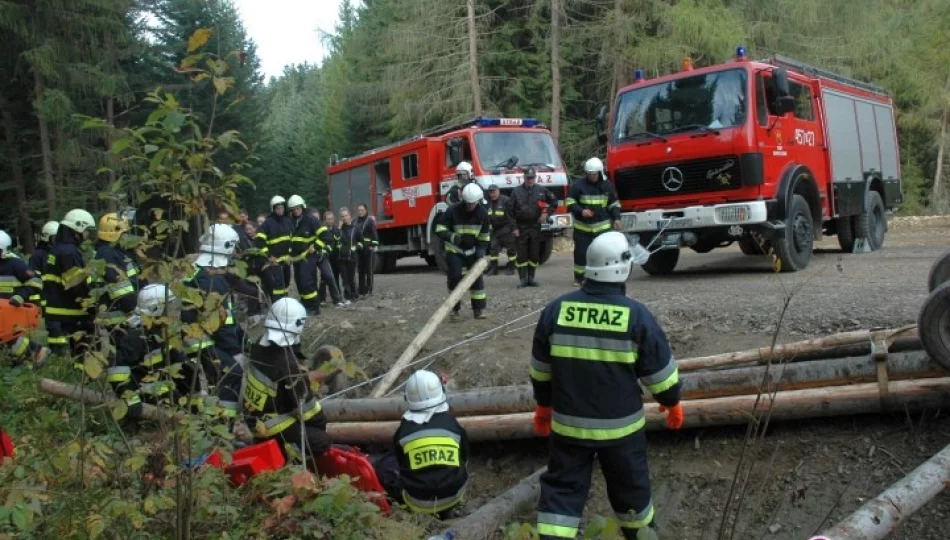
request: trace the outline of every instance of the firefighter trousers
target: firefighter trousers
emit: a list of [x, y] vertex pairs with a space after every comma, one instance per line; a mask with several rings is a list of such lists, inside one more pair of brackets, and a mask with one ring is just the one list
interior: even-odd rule
[[574, 281], [579, 282], [583, 281], [585, 272], [587, 253], [588, 248], [597, 235], [579, 231], [578, 229], [574, 229], [573, 234], [574, 249], [573, 254], [573, 271]]
[[260, 274], [262, 289], [272, 304], [287, 295], [287, 290], [290, 280], [290, 265], [283, 265], [269, 264], [262, 269]]
[[301, 302], [309, 314], [319, 314], [320, 310], [318, 298], [317, 281], [318, 262], [316, 254], [311, 254], [294, 263], [294, 279], [296, 280], [297, 290]]
[[517, 261], [516, 266], [519, 268], [537, 268], [540, 263], [541, 227], [539, 224], [518, 224], [519, 235], [517, 239]]
[[340, 269], [341, 279], [343, 283], [343, 291], [344, 297], [348, 300], [357, 300], [358, 294], [355, 281], [356, 263], [354, 259], [340, 260]]
[[78, 369], [82, 369], [83, 354], [90, 349], [95, 339], [95, 328], [90, 318], [86, 317], [58, 318], [53, 319], [48, 317], [45, 322], [48, 334], [48, 343], [55, 355], [65, 358], [72, 358]]
[[[316, 426], [304, 423], [302, 430], [299, 420], [273, 437], [280, 442], [285, 454], [292, 454], [288, 457], [297, 457], [301, 450], [301, 443], [305, 440], [304, 450], [307, 457], [306, 462], [308, 466], [313, 464], [314, 459], [326, 453], [330, 449], [331, 440], [326, 430]], [[288, 452], [287, 445], [293, 450]]]
[[372, 294], [373, 290], [374, 270], [375, 258], [377, 254], [369, 249], [365, 248], [358, 250], [358, 271], [359, 287], [358, 291], [361, 296]]
[[[212, 396], [219, 410], [230, 419], [237, 415], [241, 395], [244, 372], [242, 367], [232, 355], [220, 347], [214, 346], [203, 349], [200, 353], [201, 369], [207, 378], [210, 388], [208, 393]], [[195, 395], [199, 390], [197, 370], [193, 370], [189, 393]]]
[[321, 277], [319, 298], [321, 302], [326, 301], [328, 290], [330, 294], [329, 298], [335, 303], [341, 301], [343, 288], [340, 278], [341, 276], [340, 263], [339, 259], [328, 259], [324, 260], [329, 270], [325, 275], [321, 269]]
[[[450, 293], [460, 283], [464, 276], [468, 271], [478, 260], [476, 255], [463, 256], [457, 253], [446, 253], [447, 273], [447, 283]], [[475, 281], [469, 291], [472, 310], [480, 311], [485, 309], [487, 302], [487, 296], [484, 287], [484, 278], [480, 275]], [[461, 301], [454, 306], [454, 311], [459, 311], [461, 308]]]
[[625, 538], [634, 539], [638, 530], [644, 527], [652, 526], [654, 510], [651, 498], [645, 433], [641, 431], [618, 441], [617, 445], [598, 448], [579, 446], [564, 441], [556, 436], [551, 437], [548, 470], [540, 477], [541, 491], [536, 529], [542, 539], [563, 538], [574, 538], [577, 534], [590, 487], [594, 456], [598, 458], [605, 480], [608, 499], [622, 528]]
[[497, 262], [503, 249], [506, 253], [509, 264], [517, 262], [516, 240], [510, 230], [502, 229], [501, 230], [493, 231], [491, 241], [489, 252], [490, 260]]

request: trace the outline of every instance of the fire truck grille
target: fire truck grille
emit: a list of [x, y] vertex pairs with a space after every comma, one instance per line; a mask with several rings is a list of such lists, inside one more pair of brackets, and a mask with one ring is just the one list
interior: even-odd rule
[[705, 192], [725, 191], [743, 187], [738, 156], [722, 156], [681, 162], [672, 162], [617, 170], [615, 174], [615, 183], [619, 198], [626, 200]]

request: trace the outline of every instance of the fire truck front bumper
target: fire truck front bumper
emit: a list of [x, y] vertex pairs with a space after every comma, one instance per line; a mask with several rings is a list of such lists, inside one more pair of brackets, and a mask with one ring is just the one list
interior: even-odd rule
[[751, 201], [739, 203], [733, 203], [705, 206], [694, 206], [673, 210], [659, 209], [637, 212], [628, 212], [621, 215], [622, 228], [624, 232], [634, 233], [664, 230], [691, 229], [730, 226], [746, 226], [767, 224], [768, 220], [767, 205], [765, 201]]
[[561, 233], [573, 227], [573, 216], [568, 213], [564, 214], [556, 214], [548, 218], [546, 223], [542, 224], [542, 232], [557, 234]]

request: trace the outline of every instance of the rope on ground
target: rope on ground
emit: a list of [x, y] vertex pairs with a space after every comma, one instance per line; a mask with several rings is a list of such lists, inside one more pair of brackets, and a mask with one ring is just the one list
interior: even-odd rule
[[[463, 340], [410, 363], [406, 367], [412, 366], [428, 360], [433, 360], [426, 367], [434, 363], [433, 359], [453, 349], [471, 342], [482, 339], [487, 336], [521, 320], [541, 312], [544, 308], [540, 308], [531, 312], [467, 339]], [[347, 393], [352, 390], [372, 383], [383, 378], [389, 373], [391, 369], [379, 375], [348, 387], [320, 399], [320, 402]], [[406, 383], [402, 382], [390, 391], [387, 395], [391, 395]]]

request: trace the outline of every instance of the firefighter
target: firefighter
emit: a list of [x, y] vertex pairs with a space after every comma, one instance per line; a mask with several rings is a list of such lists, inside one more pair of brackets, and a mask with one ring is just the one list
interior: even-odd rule
[[44, 224], [38, 237], [38, 242], [30, 259], [29, 264], [30, 269], [40, 275], [43, 273], [43, 269], [47, 256], [51, 250], [52, 244], [60, 224], [56, 221], [49, 221]]
[[89, 212], [81, 209], [74, 209], [67, 212], [61, 221], [54, 242], [46, 261], [43, 274], [43, 294], [47, 302], [44, 312], [49, 344], [57, 355], [64, 356], [71, 353], [75, 360], [74, 367], [82, 369], [81, 353], [88, 348], [93, 336], [92, 311], [89, 307], [92, 303], [90, 284], [91, 280], [79, 247], [95, 227], [95, 220]]
[[[336, 287], [338, 291], [343, 291], [343, 286], [340, 279], [341, 275], [340, 262], [340, 248], [342, 232], [339, 227], [336, 226], [334, 213], [328, 209], [324, 214], [324, 223], [327, 228], [326, 236], [327, 254], [333, 279], [330, 282], [323, 280], [320, 285], [320, 297], [321, 301], [325, 300], [327, 289], [332, 285]], [[343, 305], [350, 305], [350, 300], [343, 298]]]
[[[242, 378], [246, 335], [235, 319], [227, 271], [239, 238], [230, 225], [213, 223], [201, 239], [198, 256], [195, 261], [195, 270], [184, 282], [185, 286], [198, 292], [202, 299], [197, 301], [187, 296], [182, 298], [181, 321], [186, 325], [185, 352], [191, 362], [200, 364], [210, 384], [216, 387], [217, 396], [211, 391], [212, 398], [205, 404], [204, 412], [212, 416], [221, 415], [230, 420], [236, 416]], [[197, 392], [197, 381], [193, 378], [189, 386]], [[204, 328], [215, 328], [209, 332]]]
[[584, 279], [587, 249], [595, 237], [612, 229], [620, 229], [620, 205], [615, 188], [606, 178], [602, 161], [596, 157], [592, 157], [583, 165], [587, 177], [573, 181], [565, 205], [574, 217], [574, 226], [573, 235], [574, 249], [573, 286], [580, 287]]
[[100, 218], [97, 233], [96, 251], [94, 260], [103, 262], [94, 265], [94, 284], [97, 289], [100, 308], [97, 319], [104, 324], [107, 329], [113, 330], [121, 328], [136, 307], [139, 269], [137, 262], [117, 246], [121, 237], [128, 229], [128, 223], [124, 220], [120, 220], [116, 213], [107, 213]]
[[524, 171], [524, 183], [513, 190], [509, 199], [509, 206], [506, 210], [510, 226], [517, 241], [517, 264], [520, 281], [518, 287], [533, 286], [539, 285], [535, 280], [535, 272], [540, 263], [541, 225], [546, 222], [549, 215], [558, 205], [557, 199], [550, 191], [536, 183], [537, 172], [531, 167]]
[[[0, 298], [8, 300], [13, 308], [21, 308], [25, 303], [30, 302], [36, 304], [39, 308], [38, 295], [42, 291], [43, 283], [37, 272], [30, 269], [28, 263], [17, 256], [11, 251], [12, 239], [7, 232], [0, 230]], [[10, 348], [14, 360], [17, 364], [21, 363], [28, 357], [32, 359], [34, 369], [41, 367], [49, 354], [50, 350], [31, 341], [26, 334], [19, 336], [12, 344]]]
[[468, 480], [467, 464], [469, 453], [468, 437], [465, 430], [450, 413], [442, 382], [436, 374], [426, 370], [419, 370], [412, 374], [406, 382], [404, 394], [408, 407], [393, 438], [395, 456], [385, 455], [376, 467], [378, 477], [385, 481], [384, 486], [391, 498], [404, 504], [415, 513], [434, 514], [443, 519], [451, 516], [460, 504], [466, 491]]
[[293, 233], [293, 224], [285, 212], [286, 199], [277, 195], [271, 198], [270, 204], [272, 212], [259, 227], [256, 237], [256, 245], [260, 254], [268, 257], [269, 264], [262, 269], [261, 279], [263, 289], [272, 303], [286, 295], [291, 280], [290, 259], [291, 240]]
[[358, 291], [360, 296], [364, 297], [372, 294], [373, 290], [375, 258], [379, 243], [377, 230], [374, 218], [368, 214], [368, 210], [365, 204], [360, 204], [357, 208], [358, 216], [354, 224], [357, 232], [358, 242], [357, 240]]
[[498, 275], [500, 254], [502, 249], [506, 250], [507, 260], [506, 275], [513, 275], [517, 258], [515, 238], [512, 234], [512, 228], [506, 214], [506, 208], [508, 204], [508, 197], [500, 194], [500, 188], [495, 184], [490, 184], [489, 189], [489, 196], [487, 206], [492, 228], [492, 238], [489, 253], [491, 265], [485, 274]]
[[[487, 210], [481, 203], [483, 196], [482, 190], [476, 183], [469, 183], [462, 191], [462, 203], [451, 205], [443, 215], [435, 233], [444, 241], [447, 267], [447, 282], [449, 291], [454, 290], [461, 280], [463, 275], [480, 259], [485, 256], [490, 242], [491, 226]], [[487, 301], [487, 296], [484, 288], [483, 277], [479, 276], [470, 289], [470, 299], [475, 319], [485, 319], [484, 311]], [[452, 317], [457, 320], [461, 307], [461, 301], [453, 307]]]
[[[302, 303], [312, 315], [320, 315], [320, 306], [318, 295], [317, 276], [318, 272], [323, 282], [333, 283], [332, 271], [327, 258], [327, 227], [311, 213], [305, 212], [306, 205], [302, 197], [293, 194], [289, 201], [294, 226], [293, 241], [294, 273]], [[334, 304], [339, 307], [343, 306], [339, 292], [335, 287], [331, 287], [330, 292]]]
[[319, 402], [312, 393], [307, 374], [300, 367], [299, 362], [303, 360], [299, 347], [307, 313], [302, 304], [293, 298], [285, 298], [276, 302], [269, 311], [264, 321], [265, 331], [259, 342], [252, 346], [243, 395], [244, 411], [258, 421], [250, 423], [251, 430], [259, 440], [275, 439], [282, 442], [286, 453], [292, 457], [307, 456], [306, 464], [311, 465], [314, 458], [325, 453], [331, 447], [331, 440], [326, 430], [327, 419]]
[[542, 538], [575, 538], [589, 491], [594, 455], [598, 457], [605, 478], [610, 501], [627, 539], [657, 538], [652, 530], [654, 514], [648, 474], [643, 402], [638, 382], [646, 388], [667, 413], [667, 427], [678, 430], [683, 423], [677, 367], [665, 334], [646, 307], [626, 296], [625, 284], [632, 262], [632, 253], [625, 235], [612, 230], [593, 239], [587, 254], [583, 288], [561, 296], [544, 308], [535, 331], [530, 372], [536, 403], [534, 428], [538, 435], [551, 437], [548, 470], [542, 477], [537, 529]]
[[358, 295], [355, 279], [357, 252], [356, 228], [352, 222], [350, 213], [348, 209], [344, 207], [339, 210], [341, 222], [341, 232], [339, 248], [340, 266], [340, 272], [342, 277], [344, 298], [348, 301], [357, 301]]
[[461, 200], [461, 193], [465, 186], [474, 181], [472, 164], [462, 161], [456, 167], [456, 184], [452, 186], [446, 194], [445, 198], [445, 202], [450, 205], [459, 203]]

